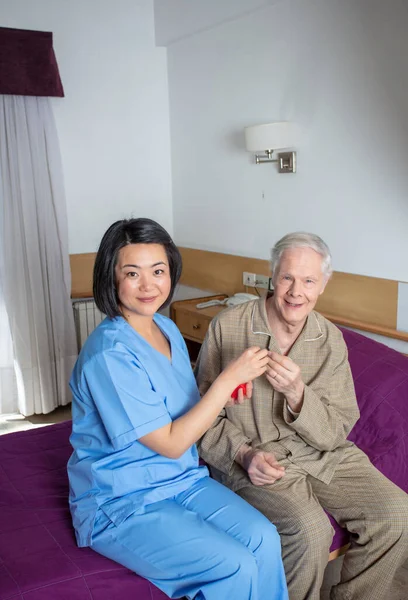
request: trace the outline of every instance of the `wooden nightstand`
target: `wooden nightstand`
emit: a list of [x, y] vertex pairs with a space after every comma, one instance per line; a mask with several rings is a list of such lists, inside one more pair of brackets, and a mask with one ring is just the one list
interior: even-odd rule
[[193, 365], [197, 357], [200, 347], [203, 341], [211, 321], [220, 311], [224, 310], [225, 306], [214, 306], [198, 310], [195, 306], [199, 303], [208, 301], [214, 299], [223, 299], [228, 296], [223, 294], [214, 296], [176, 301], [171, 304], [170, 311], [170, 317], [177, 325], [186, 342]]

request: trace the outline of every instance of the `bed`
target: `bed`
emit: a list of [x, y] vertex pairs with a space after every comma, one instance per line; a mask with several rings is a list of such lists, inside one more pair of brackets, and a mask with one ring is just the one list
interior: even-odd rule
[[[68, 485], [66, 465], [71, 451], [69, 441], [71, 421], [8, 435], [0, 436], [0, 600], [163, 600], [168, 597], [146, 580], [86, 548], [77, 549], [68, 509]], [[344, 330], [344, 336], [349, 349], [349, 356], [362, 417], [349, 436], [370, 458], [377, 468], [408, 493], [408, 357], [352, 331]], [[348, 534], [332, 520], [335, 530], [331, 556], [335, 557], [348, 542]]]

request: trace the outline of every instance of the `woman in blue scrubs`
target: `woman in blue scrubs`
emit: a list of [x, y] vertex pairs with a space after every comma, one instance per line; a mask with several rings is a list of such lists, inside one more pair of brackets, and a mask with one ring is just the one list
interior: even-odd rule
[[200, 399], [183, 338], [174, 323], [156, 312], [170, 302], [181, 272], [181, 257], [169, 235], [160, 225], [149, 219], [132, 219], [115, 222], [105, 234], [97, 254], [94, 270], [94, 298], [98, 308], [108, 316], [91, 334], [80, 353], [70, 383], [73, 394], [73, 427], [71, 442], [74, 450], [68, 464], [71, 512], [79, 546], [88, 546], [150, 580], [170, 597], [203, 600], [284, 600], [288, 599], [279, 537], [275, 528], [263, 515], [231, 491], [210, 478], [207, 468], [199, 465], [195, 443], [210, 426], [240, 383], [249, 382], [265, 372], [268, 351], [251, 347], [224, 370], [204, 397]]

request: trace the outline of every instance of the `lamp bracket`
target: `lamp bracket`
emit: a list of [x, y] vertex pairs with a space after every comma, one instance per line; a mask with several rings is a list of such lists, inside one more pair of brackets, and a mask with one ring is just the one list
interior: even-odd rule
[[272, 159], [273, 150], [265, 150], [264, 155], [255, 155], [256, 164], [271, 163], [278, 163], [278, 169], [280, 173], [296, 173], [296, 152], [280, 152], [277, 159]]

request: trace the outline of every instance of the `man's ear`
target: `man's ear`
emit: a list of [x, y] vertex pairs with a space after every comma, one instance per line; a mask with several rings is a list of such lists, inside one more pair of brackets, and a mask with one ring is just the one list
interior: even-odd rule
[[319, 294], [320, 296], [323, 293], [329, 280], [330, 280], [331, 276], [328, 277], [324, 279], [324, 280], [322, 289]]

